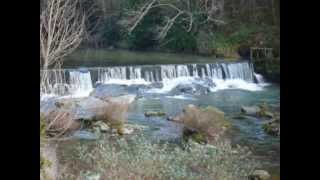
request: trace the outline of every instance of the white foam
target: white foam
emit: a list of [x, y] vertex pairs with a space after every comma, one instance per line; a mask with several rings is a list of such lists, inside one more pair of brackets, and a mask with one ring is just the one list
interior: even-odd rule
[[212, 79], [216, 86], [214, 87], [210, 87], [210, 91], [215, 92], [220, 90], [231, 89], [239, 89], [251, 91], [261, 91], [265, 85], [266, 84], [259, 84], [243, 81], [245, 80], [239, 79], [230, 79], [226, 80], [216, 79]]
[[133, 79], [129, 80], [123, 79], [108, 79], [110, 80], [105, 80], [105, 81], [101, 83], [106, 84], [113, 84], [128, 85], [135, 85], [133, 84], [142, 85], [148, 85], [152, 83], [147, 81], [146, 81], [143, 79]]
[[[211, 92], [215, 92], [220, 90], [231, 89], [240, 89], [250, 91], [260, 91], [264, 89], [262, 88], [270, 84], [265, 83], [257, 84], [252, 82], [248, 82], [244, 80], [240, 79], [229, 79], [225, 80], [221, 79], [214, 79], [213, 77], [212, 82], [216, 85], [214, 86], [209, 87], [209, 88]], [[163, 82], [163, 87], [161, 88], [154, 88], [146, 92], [151, 93], [159, 93], [159, 94], [163, 93], [167, 93], [171, 91], [173, 89], [180, 84], [199, 84], [208, 87], [208, 83], [205, 83], [204, 79], [201, 79], [193, 77], [178, 77], [180, 78], [172, 79], [164, 79]]]
[[173, 96], [166, 96], [167, 98], [180, 99], [189, 100], [193, 100], [195, 99], [191, 97], [187, 97], [183, 95], [177, 95]]
[[180, 78], [170, 79], [163, 79], [162, 84], [163, 82], [163, 87], [159, 89], [160, 88], [153, 88], [146, 92], [150, 93], [166, 93], [170, 91], [178, 85], [181, 84], [192, 84], [194, 82], [195, 78], [191, 77], [178, 77]]

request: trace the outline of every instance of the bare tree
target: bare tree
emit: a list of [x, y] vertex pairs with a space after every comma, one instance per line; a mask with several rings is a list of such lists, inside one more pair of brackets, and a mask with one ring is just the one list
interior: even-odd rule
[[131, 16], [133, 14], [132, 20], [127, 24], [129, 33], [131, 33], [139, 24], [152, 8], [164, 8], [168, 11], [172, 11], [173, 16], [165, 16], [166, 21], [163, 26], [160, 30], [158, 36], [158, 40], [163, 40], [166, 36], [170, 29], [175, 23], [181, 16], [180, 20], [188, 22], [186, 28], [187, 32], [190, 32], [192, 30], [195, 18], [193, 18], [197, 15], [203, 15], [206, 17], [206, 21], [199, 23], [202, 24], [212, 22], [216, 24], [224, 24], [225, 22], [221, 20], [221, 14], [223, 14], [224, 0], [206, 0], [192, 1], [195, 7], [191, 9], [192, 0], [175, 0], [171, 1], [165, 0], [150, 0], [141, 6], [139, 10], [130, 12]]
[[[48, 0], [46, 3], [44, 8], [40, 15], [40, 66], [45, 70], [53, 66], [60, 68], [62, 63], [62, 58], [74, 51], [80, 44], [83, 38], [85, 30], [85, 21], [86, 17], [80, 10], [80, 5], [78, 0]], [[41, 83], [45, 81], [47, 77], [45, 73], [42, 74]]]

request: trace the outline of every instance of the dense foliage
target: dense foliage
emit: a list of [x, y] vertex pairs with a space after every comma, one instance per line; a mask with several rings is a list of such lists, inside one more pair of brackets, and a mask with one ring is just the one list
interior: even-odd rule
[[[241, 1], [227, 0], [207, 1], [217, 3], [217, 11], [210, 17], [222, 22], [209, 22], [205, 13], [206, 9], [202, 0], [156, 0], [155, 6], [148, 11], [141, 19], [132, 32], [130, 28], [140, 18], [139, 13], [141, 14], [151, 0], [98, 0], [96, 1], [87, 1], [83, 7], [91, 7], [98, 8], [93, 17], [92, 15], [89, 21], [94, 21], [97, 26], [93, 32], [93, 35], [83, 42], [83, 47], [88, 48], [97, 48], [92, 46], [92, 41], [97, 41], [93, 44], [102, 44], [98, 48], [106, 48], [111, 47], [126, 49], [178, 52], [184, 52], [203, 55], [234, 56], [238, 53], [239, 49], [245, 50], [252, 46], [269, 47], [274, 48], [276, 57], [280, 54], [280, 17], [279, 12], [280, 4], [279, 0], [259, 0]], [[170, 24], [170, 19], [173, 23], [168, 32], [165, 33], [165, 38], [159, 38], [159, 32]], [[169, 6], [158, 6], [161, 4], [170, 4], [181, 10], [182, 15], [173, 20], [177, 10]], [[192, 23], [188, 20], [192, 15]], [[90, 4], [95, 3], [94, 7], [88, 4]], [[99, 20], [100, 24], [95, 22]]]

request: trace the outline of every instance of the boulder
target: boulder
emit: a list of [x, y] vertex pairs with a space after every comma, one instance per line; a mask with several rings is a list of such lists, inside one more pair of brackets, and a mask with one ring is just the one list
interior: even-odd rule
[[80, 98], [75, 98], [57, 99], [49, 101], [45, 103], [42, 103], [40, 107], [40, 113], [43, 113], [45, 117], [46, 116], [55, 111], [62, 111], [67, 112], [72, 116], [74, 120], [90, 120], [88, 121], [94, 120], [97, 115], [98, 111], [97, 110], [103, 107], [107, 107], [110, 103], [121, 103], [128, 104], [132, 103], [135, 99], [136, 95], [123, 95], [125, 96], [111, 97], [105, 98], [104, 100], [97, 98], [89, 96], [90, 97]]
[[264, 131], [268, 134], [275, 136], [280, 136], [280, 118], [276, 118], [272, 120], [264, 124], [263, 124], [262, 128], [263, 126]]
[[[228, 127], [230, 127], [230, 124], [226, 119], [223, 112], [216, 108], [211, 106], [206, 107], [208, 108], [201, 109], [191, 104], [184, 108], [182, 113], [181, 113], [177, 116], [171, 119], [177, 122], [182, 123], [185, 127], [184, 135], [188, 136], [189, 137], [195, 137], [196, 141], [200, 140], [201, 141], [205, 139], [213, 140], [217, 137], [223, 134]], [[189, 133], [191, 132], [196, 132], [194, 133]]]
[[263, 170], [256, 170], [249, 176], [249, 180], [270, 180], [271, 176], [267, 171]]
[[260, 112], [260, 107], [256, 106], [241, 106], [241, 112], [247, 115], [256, 116], [257, 116], [258, 112]]
[[106, 132], [110, 130], [110, 127], [105, 123], [101, 121], [96, 121], [98, 122], [93, 123], [93, 127], [98, 129], [100, 133], [101, 132]]

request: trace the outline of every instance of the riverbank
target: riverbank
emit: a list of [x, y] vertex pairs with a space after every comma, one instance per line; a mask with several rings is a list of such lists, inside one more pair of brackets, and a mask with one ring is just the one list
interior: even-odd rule
[[[97, 66], [109, 66], [132, 65], [143, 65], [166, 64], [175, 64], [198, 63], [213, 63], [222, 60], [221, 58], [217, 58], [214, 56], [203, 56], [188, 54], [166, 53], [160, 52], [134, 51], [114, 49], [115, 50], [105, 49], [87, 49], [83, 50], [79, 50], [66, 57], [63, 67], [65, 68], [74, 67], [79, 65], [88, 67]], [[223, 58], [223, 60], [236, 61], [238, 59], [234, 58], [227, 59]]]

